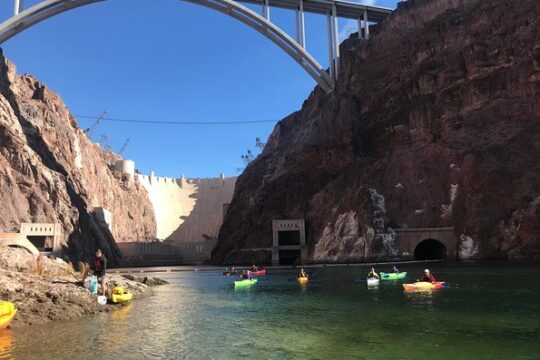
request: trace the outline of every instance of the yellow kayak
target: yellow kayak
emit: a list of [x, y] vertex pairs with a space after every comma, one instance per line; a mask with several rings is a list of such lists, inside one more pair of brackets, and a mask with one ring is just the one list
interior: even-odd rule
[[126, 302], [131, 300], [133, 296], [132, 293], [126, 292], [125, 291], [122, 287], [114, 287], [110, 299], [112, 303], [119, 303]]
[[308, 282], [308, 277], [298, 277], [297, 280], [300, 284], [304, 284]]
[[17, 312], [17, 310], [14, 304], [10, 302], [5, 301], [1, 301], [3, 302], [0, 302], [0, 329], [4, 329], [8, 327]]

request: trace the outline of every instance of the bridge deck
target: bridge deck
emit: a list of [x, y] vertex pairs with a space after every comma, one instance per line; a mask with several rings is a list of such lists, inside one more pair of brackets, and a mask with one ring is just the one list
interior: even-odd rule
[[[363, 17], [364, 10], [367, 11], [369, 21], [374, 22], [379, 22], [383, 20], [391, 14], [392, 10], [388, 8], [370, 6], [354, 3], [342, 1], [324, 0], [303, 0], [303, 7], [305, 12], [321, 14], [326, 14], [331, 10], [333, 5], [336, 4], [337, 16], [341, 18], [358, 19]], [[297, 9], [299, 5], [299, 0], [268, 0], [269, 5], [273, 7], [289, 9]], [[265, 4], [265, 0], [236, 0], [239, 2], [261, 5]]]

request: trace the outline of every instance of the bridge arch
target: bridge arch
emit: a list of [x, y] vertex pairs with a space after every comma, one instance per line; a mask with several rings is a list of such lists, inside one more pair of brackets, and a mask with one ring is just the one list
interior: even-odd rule
[[432, 260], [447, 259], [447, 249], [445, 245], [440, 241], [436, 239], [424, 239], [417, 244], [414, 250], [414, 256], [415, 260]]
[[[334, 86], [334, 80], [306, 49], [277, 26], [261, 15], [233, 0], [183, 0], [191, 3], [209, 8], [222, 13], [239, 21], [257, 31], [277, 45], [300, 65], [320, 86], [325, 92], [330, 92]], [[0, 44], [32, 26], [66, 11], [106, 0], [44, 0], [18, 13], [18, 2], [23, 0], [16, 0], [16, 8], [14, 16], [0, 24]]]

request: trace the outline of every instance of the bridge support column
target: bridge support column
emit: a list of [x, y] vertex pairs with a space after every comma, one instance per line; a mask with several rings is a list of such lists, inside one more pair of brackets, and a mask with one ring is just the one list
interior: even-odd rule
[[14, 16], [18, 15], [22, 10], [23, 2], [23, 0], [14, 0]]
[[369, 39], [369, 27], [367, 11], [365, 9], [364, 11], [364, 26], [365, 38], [368, 39]]
[[335, 74], [334, 59], [333, 43], [332, 26], [332, 17], [331, 12], [327, 12], [327, 27], [328, 43], [329, 61], [329, 65], [328, 65], [331, 79], [335, 79], [336, 78]]
[[300, 0], [299, 5], [296, 10], [296, 39], [299, 44], [304, 48], [306, 47], [305, 44], [305, 21], [303, 4], [303, 0]]
[[263, 7], [263, 16], [266, 20], [270, 21], [270, 11], [269, 0], [264, 0]]
[[334, 65], [335, 69], [334, 72], [335, 76], [334, 79], [337, 79], [338, 76], [339, 66], [340, 55], [339, 50], [339, 40], [338, 36], [339, 32], [338, 24], [337, 9], [335, 3], [332, 7], [333, 29], [334, 51]]

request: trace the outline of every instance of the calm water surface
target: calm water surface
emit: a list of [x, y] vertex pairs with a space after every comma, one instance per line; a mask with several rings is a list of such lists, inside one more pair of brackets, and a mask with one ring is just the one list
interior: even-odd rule
[[[111, 314], [103, 314], [72, 322], [58, 322], [41, 326], [0, 332], [0, 359], [296, 359], [540, 359], [540, 266], [493, 263], [437, 263], [429, 265], [437, 278], [449, 282], [448, 288], [426, 293], [404, 293], [399, 282], [384, 283], [370, 290], [360, 278], [367, 272], [365, 268], [356, 266], [336, 268], [309, 269], [314, 273], [307, 287], [296, 284], [292, 270], [272, 270], [251, 289], [233, 290], [232, 279], [215, 272], [187, 272], [162, 275], [172, 284], [154, 289], [154, 295], [135, 302]], [[421, 264], [401, 267], [415, 277], [424, 269]]]

